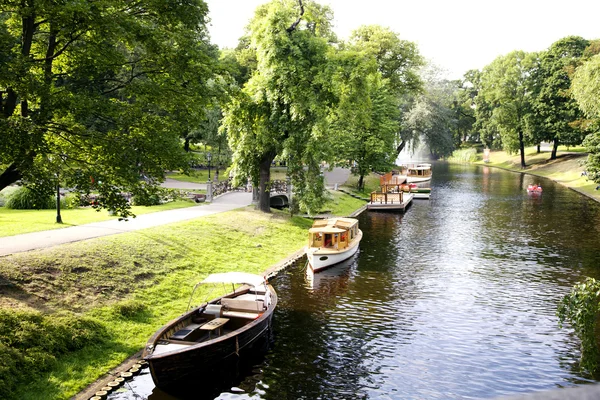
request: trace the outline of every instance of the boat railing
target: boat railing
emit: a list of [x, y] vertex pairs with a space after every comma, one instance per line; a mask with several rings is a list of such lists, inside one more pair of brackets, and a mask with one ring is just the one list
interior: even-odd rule
[[376, 192], [372, 192], [370, 199], [371, 203], [389, 204], [402, 203], [403, 201], [403, 192], [392, 193]]

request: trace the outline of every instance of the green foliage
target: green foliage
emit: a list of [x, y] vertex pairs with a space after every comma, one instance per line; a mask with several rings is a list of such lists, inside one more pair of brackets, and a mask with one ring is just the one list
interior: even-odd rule
[[514, 51], [506, 55], [498, 57], [490, 64], [484, 68], [480, 78], [480, 89], [477, 97], [483, 103], [482, 112], [477, 114], [479, 126], [490, 132], [498, 132], [505, 150], [511, 152], [519, 151], [521, 156], [521, 167], [526, 168], [524, 149], [525, 145], [531, 142], [532, 138], [528, 123], [533, 111], [533, 99], [532, 94], [534, 85], [533, 74], [537, 66], [537, 54], [520, 51]]
[[592, 278], [587, 278], [584, 282], [577, 284], [572, 288], [571, 292], [564, 297], [559, 305], [557, 314], [561, 325], [568, 321], [574, 329], [581, 341], [581, 351], [582, 355], [581, 366], [586, 369], [594, 376], [599, 376], [600, 372], [600, 344], [598, 338], [600, 338], [600, 283]]
[[254, 185], [259, 188], [259, 209], [269, 213], [269, 198], [266, 188], [270, 179], [269, 170], [272, 161], [278, 156], [286, 161], [297, 201], [310, 210], [317, 210], [322, 203], [324, 186], [319, 174], [319, 162], [323, 160], [326, 146], [323, 142], [324, 132], [323, 126], [330, 101], [327, 85], [327, 56], [329, 49], [329, 40], [334, 37], [330, 29], [330, 10], [312, 1], [304, 1], [300, 10], [295, 0], [270, 1], [259, 7], [249, 26], [249, 37], [248, 50], [254, 53], [256, 64], [242, 91], [224, 110], [223, 128], [228, 132], [230, 148], [234, 149], [232, 170], [237, 184], [242, 184], [249, 177]]
[[468, 148], [466, 149], [461, 149], [455, 150], [452, 154], [447, 160], [451, 162], [464, 163], [472, 163], [478, 161], [480, 157], [478, 157], [476, 148]]
[[30, 210], [51, 209], [56, 208], [56, 202], [55, 198], [26, 187], [22, 187], [12, 193], [5, 205], [7, 209], [24, 210]]
[[35, 312], [0, 310], [0, 398], [8, 399], [13, 398], [15, 389], [20, 385], [25, 385], [39, 374], [52, 368], [60, 356], [82, 348], [87, 345], [103, 342], [106, 337], [106, 332], [102, 325], [92, 319], [77, 317], [71, 314], [57, 315], [45, 315]]
[[152, 206], [161, 204], [161, 200], [160, 196], [156, 193], [141, 193], [132, 197], [132, 201], [133, 205], [138, 206]]
[[147, 184], [158, 185], [165, 170], [188, 169], [188, 160], [181, 146], [181, 136], [205, 120], [205, 112], [223, 92], [216, 76], [217, 49], [209, 43], [206, 27], [207, 4], [200, 0], [182, 1], [150, 1], [134, 2], [124, 7], [121, 0], [109, 0], [98, 2], [52, 2], [33, 0], [25, 2], [7, 2], [0, 21], [0, 51], [3, 67], [0, 73], [0, 90], [3, 94], [0, 111], [0, 189], [20, 179], [24, 185], [51, 194], [56, 173], [66, 186], [84, 194], [98, 192], [98, 207], [111, 209], [124, 216], [129, 214], [129, 205], [119, 194], [124, 191], [133, 192], [143, 184], [140, 177], [145, 175]]
[[[581, 143], [585, 133], [581, 128], [581, 124], [574, 124], [582, 118], [582, 111], [577, 107], [576, 102], [570, 94], [571, 78], [576, 67], [581, 61], [584, 51], [588, 47], [589, 41], [577, 36], [570, 36], [559, 40], [551, 45], [547, 50], [541, 53], [539, 67], [534, 73], [536, 97], [532, 103], [536, 112], [530, 119], [534, 124], [534, 142], [551, 141], [557, 146], [558, 144], [577, 145]], [[551, 159], [556, 159], [556, 147], [552, 151]]]

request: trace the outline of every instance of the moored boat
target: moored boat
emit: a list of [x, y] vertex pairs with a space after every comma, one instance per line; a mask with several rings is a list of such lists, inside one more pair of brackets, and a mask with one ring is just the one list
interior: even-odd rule
[[406, 182], [409, 183], [424, 182], [430, 180], [432, 176], [431, 164], [427, 163], [422, 163], [420, 164], [406, 164], [402, 166], [403, 170], [403, 173], [406, 177]]
[[529, 193], [540, 193], [542, 192], [542, 188], [541, 186], [536, 184], [537, 185], [530, 184], [529, 186], [528, 184], [527, 191]]
[[[232, 292], [196, 307], [171, 321], [161, 328], [148, 340], [142, 355], [149, 365], [153, 381], [158, 388], [169, 390], [191, 380], [195, 384], [211, 384], [210, 380], [221, 366], [244, 355], [251, 350], [266, 337], [270, 329], [273, 312], [277, 304], [277, 294], [261, 275], [236, 272], [209, 275], [202, 283], [222, 284], [231, 284], [235, 286]], [[235, 285], [243, 285], [237, 289]]]
[[351, 218], [330, 218], [328, 219], [315, 220], [309, 231], [309, 241], [306, 251], [307, 256], [310, 267], [316, 272], [345, 260], [355, 254], [358, 249], [360, 241], [362, 238], [362, 232], [358, 227], [358, 220]]

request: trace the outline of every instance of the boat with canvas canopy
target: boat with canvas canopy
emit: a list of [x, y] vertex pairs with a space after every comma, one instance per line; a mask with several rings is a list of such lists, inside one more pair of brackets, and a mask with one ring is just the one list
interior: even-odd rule
[[157, 387], [169, 390], [178, 386], [181, 382], [190, 381], [201, 384], [204, 379], [210, 384], [210, 376], [228, 361], [237, 359], [254, 348], [270, 331], [273, 312], [277, 304], [277, 295], [272, 286], [268, 284], [265, 278], [259, 275], [238, 272], [212, 274], [194, 286], [188, 305], [188, 311], [194, 294], [200, 284], [220, 284], [232, 286], [232, 291], [194, 308], [163, 326], [148, 340], [142, 355], [149, 365], [153, 381]]

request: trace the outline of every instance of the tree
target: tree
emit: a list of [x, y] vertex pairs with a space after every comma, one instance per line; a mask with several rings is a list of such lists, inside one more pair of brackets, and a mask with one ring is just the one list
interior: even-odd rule
[[524, 147], [525, 143], [529, 140], [527, 136], [528, 132], [527, 118], [532, 113], [532, 87], [533, 83], [531, 77], [536, 65], [536, 54], [519, 51], [514, 51], [507, 55], [498, 57], [490, 64], [484, 68], [481, 78], [481, 88], [477, 97], [483, 96], [483, 101], [491, 106], [491, 117], [482, 121], [483, 126], [490, 130], [497, 129], [502, 140], [503, 147], [509, 151], [519, 151], [521, 158], [521, 167], [526, 168]]
[[331, 10], [310, 1], [283, 0], [270, 2], [257, 8], [255, 15], [249, 26], [249, 46], [255, 54], [256, 66], [239, 96], [235, 97], [225, 109], [223, 127], [228, 132], [230, 145], [233, 150], [233, 172], [237, 181], [250, 177], [259, 190], [259, 210], [270, 213], [269, 203], [270, 199], [269, 184], [271, 164], [277, 155], [287, 161], [289, 174], [294, 188], [295, 204], [313, 213], [323, 202], [324, 185], [320, 172], [319, 163], [325, 159], [324, 142], [325, 124], [330, 98], [326, 73], [330, 40], [334, 38], [330, 28]]
[[556, 159], [558, 144], [575, 145], [582, 143], [584, 132], [573, 123], [581, 118], [581, 112], [576, 103], [569, 93], [571, 82], [571, 76], [579, 62], [589, 42], [581, 37], [571, 36], [562, 39], [552, 44], [549, 49], [541, 53], [539, 70], [535, 78], [538, 82], [538, 91], [534, 106], [540, 120], [540, 139], [554, 142], [550, 159]]
[[19, 180], [26, 185], [48, 193], [52, 193], [58, 171], [65, 185], [83, 193], [98, 190], [100, 205], [128, 215], [128, 204], [120, 192], [126, 190], [134, 193], [152, 190], [163, 177], [165, 169], [186, 168], [187, 161], [180, 144], [179, 131], [197, 122], [197, 109], [202, 109], [211, 91], [204, 84], [211, 75], [217, 49], [208, 43], [205, 25], [206, 4], [200, 0], [154, 2], [147, 0], [130, 3], [113, 0], [98, 2], [26, 0], [5, 3], [0, 35], [0, 91], [2, 98], [0, 113], [0, 169], [0, 189]]
[[[387, 28], [376, 25], [360, 27], [352, 33], [350, 43], [358, 49], [365, 51], [368, 55], [373, 56], [377, 62], [379, 72], [386, 81], [389, 94], [397, 97], [399, 106], [403, 104], [405, 109], [409, 106], [412, 98], [423, 91], [423, 83], [419, 74], [419, 69], [424, 65], [424, 61], [415, 43], [400, 39], [399, 35]], [[396, 157], [413, 138], [410, 134], [410, 130], [402, 129], [402, 111], [397, 121], [396, 138]]]
[[572, 95], [581, 109], [590, 120], [586, 124], [592, 132], [585, 139], [583, 143], [589, 152], [586, 166], [588, 177], [597, 183], [600, 183], [600, 54], [592, 57], [577, 69], [572, 82]]
[[337, 97], [336, 107], [332, 109], [329, 139], [330, 147], [333, 151], [332, 157], [338, 157], [338, 164], [352, 168], [353, 173], [359, 176], [358, 189], [362, 191], [364, 184], [364, 177], [374, 170], [388, 170], [395, 163], [395, 142], [399, 110], [397, 97], [390, 93], [388, 82], [377, 69], [376, 59], [358, 48], [346, 48], [337, 52], [335, 58], [329, 62], [334, 72], [331, 82]]

